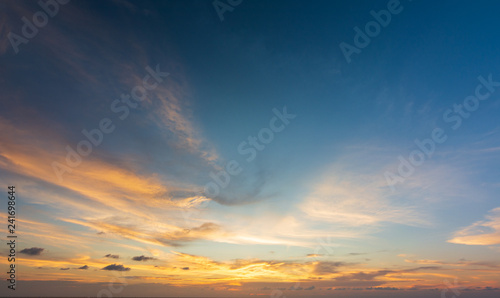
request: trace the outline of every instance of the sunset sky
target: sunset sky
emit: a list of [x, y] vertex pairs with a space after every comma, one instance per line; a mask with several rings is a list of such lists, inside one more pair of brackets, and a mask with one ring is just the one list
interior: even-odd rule
[[489, 1], [266, 1], [262, 0], [132, 1], [5, 1], [0, 1], [0, 171], [2, 236], [7, 242], [8, 186], [16, 187], [16, 291], [8, 289], [9, 245], [0, 246], [0, 296], [135, 297], [321, 297], [500, 297], [500, 35], [499, 2]]

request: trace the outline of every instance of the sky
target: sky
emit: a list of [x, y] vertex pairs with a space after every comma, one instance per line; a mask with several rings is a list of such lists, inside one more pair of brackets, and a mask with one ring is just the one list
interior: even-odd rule
[[[8, 244], [0, 247], [0, 296], [115, 297], [461, 297], [497, 297], [500, 293], [500, 122], [500, 56], [499, 3], [494, 1], [283, 1], [241, 0], [128, 1], [4, 0], [0, 2], [0, 162], [2, 239]], [[9, 205], [15, 208], [14, 231], [8, 229]], [[13, 238], [15, 261], [10, 255]], [[15, 186], [14, 198], [7, 187]]]

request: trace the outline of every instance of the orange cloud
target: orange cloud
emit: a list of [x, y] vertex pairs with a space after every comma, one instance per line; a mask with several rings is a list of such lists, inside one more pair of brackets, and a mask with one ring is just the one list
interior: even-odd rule
[[467, 227], [455, 232], [452, 239], [447, 241], [451, 243], [471, 245], [493, 245], [500, 244], [500, 207], [492, 210], [485, 216], [487, 220], [478, 221]]

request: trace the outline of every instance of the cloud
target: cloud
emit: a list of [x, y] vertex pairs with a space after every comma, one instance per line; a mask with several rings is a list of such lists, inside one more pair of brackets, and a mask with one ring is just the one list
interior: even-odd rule
[[154, 102], [155, 106], [153, 110], [154, 112], [152, 119], [159, 127], [164, 127], [174, 134], [176, 141], [175, 145], [188, 150], [189, 152], [197, 154], [200, 157], [208, 162], [214, 163], [218, 158], [218, 156], [214, 148], [202, 138], [199, 130], [191, 119], [192, 117], [191, 112], [183, 102], [180, 95], [175, 94], [167, 87], [160, 86], [156, 91], [158, 100]]
[[71, 268], [60, 268], [60, 270], [69, 270]]
[[375, 226], [379, 226], [383, 223], [395, 223], [413, 226], [423, 226], [429, 223], [417, 208], [392, 198], [382, 175], [371, 174], [355, 167], [341, 164], [333, 164], [315, 180], [312, 190], [298, 207], [308, 216], [309, 220], [325, 222], [345, 227], [361, 229], [371, 229]]
[[131, 259], [133, 260], [136, 261], [144, 261], [155, 260], [155, 258], [153, 257], [147, 257], [143, 255], [139, 256], [135, 256]]
[[478, 221], [469, 226], [462, 229], [454, 233], [453, 237], [448, 242], [457, 244], [474, 245], [495, 245], [500, 244], [500, 206], [490, 211], [485, 217], [487, 219], [480, 221]]
[[444, 265], [455, 266], [482, 266], [492, 268], [500, 268], [500, 263], [495, 261], [469, 261], [465, 259], [461, 259], [457, 262], [449, 262], [438, 260], [429, 260], [425, 259], [415, 260], [411, 260], [405, 259], [405, 262], [409, 263], [424, 264]]
[[340, 281], [350, 281], [354, 280], [367, 281], [371, 281], [375, 279], [376, 277], [380, 276], [384, 276], [390, 273], [392, 273], [395, 271], [387, 270], [379, 270], [381, 271], [376, 271], [367, 273], [363, 272], [359, 272], [341, 276], [336, 278], [335, 279], [335, 280]]
[[104, 256], [107, 258], [111, 258], [118, 259], [119, 257], [119, 255], [108, 254]]
[[187, 267], [184, 267], [180, 269], [184, 270], [189, 270], [191, 268]]
[[347, 265], [346, 263], [342, 262], [317, 262], [317, 263], [314, 269], [314, 273], [320, 275], [327, 274], [336, 273], [338, 268]]
[[119, 265], [115, 264], [111, 264], [101, 269], [101, 270], [116, 271], [130, 271], [131, 269], [120, 264]]
[[368, 287], [370, 288], [366, 288], [366, 290], [385, 290], [383, 291], [390, 290], [400, 290], [399, 288], [391, 287]]
[[322, 254], [308, 254], [305, 256], [309, 258], [310, 257], [320, 257], [324, 255]]
[[26, 248], [20, 251], [20, 253], [26, 254], [29, 255], [40, 255], [44, 250], [44, 248], [33, 247], [31, 248]]
[[78, 269], [86, 270], [90, 267], [88, 265], [84, 265], [84, 266], [77, 268]]
[[[184, 243], [201, 239], [218, 239], [226, 234], [219, 225], [212, 223], [204, 223], [199, 226], [187, 229], [160, 222], [156, 222], [152, 223], [144, 219], [143, 225], [133, 224], [129, 224], [128, 218], [114, 217], [101, 220], [85, 221], [70, 219], [60, 219], [64, 221], [92, 228], [96, 230], [104, 230], [109, 234], [114, 234], [129, 239], [137, 241], [141, 243], [176, 247], [184, 245]], [[136, 218], [136, 222], [140, 219]]]

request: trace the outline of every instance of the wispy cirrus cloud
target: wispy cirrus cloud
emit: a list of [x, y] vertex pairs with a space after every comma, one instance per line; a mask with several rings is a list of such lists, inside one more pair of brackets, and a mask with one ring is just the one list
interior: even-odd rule
[[470, 261], [463, 259], [460, 260], [456, 262], [451, 262], [439, 260], [430, 260], [426, 259], [412, 260], [405, 259], [405, 262], [410, 263], [422, 264], [431, 265], [438, 265], [459, 266], [469, 266], [471, 267], [476, 266], [480, 266], [492, 268], [500, 268], [500, 263], [496, 261]]
[[379, 176], [355, 173], [344, 170], [338, 167], [332, 167], [330, 171], [318, 179], [320, 182], [316, 184], [312, 193], [308, 195], [300, 206], [301, 210], [313, 220], [328, 222], [353, 227], [357, 227], [377, 225], [385, 222], [419, 226], [429, 224], [422, 213], [417, 210], [415, 206], [408, 205], [390, 198], [389, 193], [383, 189], [385, 185]]
[[212, 223], [205, 223], [190, 229], [185, 229], [175, 226], [158, 223], [148, 225], [146, 220], [142, 225], [137, 225], [137, 220], [133, 221], [123, 218], [108, 218], [104, 220], [95, 221], [89, 220], [85, 221], [72, 219], [61, 218], [63, 221], [91, 228], [97, 231], [103, 231], [107, 234], [111, 234], [145, 244], [150, 244], [164, 246], [181, 246], [189, 242], [196, 240], [202, 240], [217, 239], [225, 233], [219, 225]]
[[459, 230], [455, 232], [452, 238], [447, 241], [451, 243], [470, 245], [496, 245], [500, 244], [500, 207], [499, 207], [492, 210], [485, 216], [485, 220], [478, 221], [469, 226]]
[[[61, 138], [37, 128], [28, 129], [16, 126], [0, 117], [0, 138], [7, 141], [0, 144], [0, 169], [13, 175], [17, 175], [26, 187], [26, 193], [32, 195], [35, 203], [61, 210], [62, 214], [68, 215], [67, 210], [74, 210], [71, 215], [83, 222], [88, 221], [105, 224], [105, 218], [126, 218], [133, 214], [142, 222], [149, 223], [154, 222], [154, 226], [161, 226], [166, 229], [173, 239], [182, 239], [188, 241], [209, 230], [213, 230], [214, 225], [206, 225], [199, 227], [194, 227], [186, 237], [180, 236], [186, 228], [178, 228], [170, 217], [171, 224], [157, 220], [161, 213], [177, 211], [188, 208], [194, 208], [208, 199], [201, 197], [188, 195], [193, 192], [193, 187], [188, 185], [184, 186], [171, 184], [154, 174], [138, 174], [123, 166], [118, 166], [104, 159], [90, 158], [67, 174], [66, 179], [61, 183], [54, 174], [49, 161], [57, 161], [64, 163], [65, 153], [57, 150], [58, 146], [64, 149], [64, 144]], [[10, 140], [6, 132], [15, 133], [17, 137]], [[32, 154], [31, 148], [37, 147], [37, 154]], [[177, 222], [184, 223], [179, 214]], [[123, 220], [116, 227], [125, 224]], [[188, 194], [182, 197], [182, 193]]]

